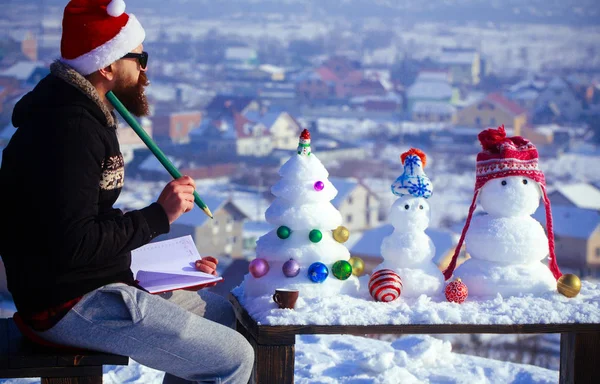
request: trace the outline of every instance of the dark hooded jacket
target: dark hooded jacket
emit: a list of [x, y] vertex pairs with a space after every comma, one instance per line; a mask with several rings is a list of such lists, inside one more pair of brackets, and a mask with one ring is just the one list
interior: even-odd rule
[[18, 311], [30, 313], [47, 309], [83, 295], [101, 286], [115, 282], [134, 283], [130, 267], [132, 250], [149, 242], [152, 238], [169, 231], [168, 219], [162, 207], [156, 202], [143, 209], [125, 213], [112, 207], [119, 195], [124, 181], [124, 164], [117, 139], [115, 117], [101, 101], [94, 87], [87, 80], [65, 64], [56, 61], [51, 67], [51, 73], [17, 103], [13, 112], [12, 123], [17, 129], [3, 152], [0, 170], [0, 208], [3, 225], [0, 231], [0, 254], [5, 264], [8, 286]]

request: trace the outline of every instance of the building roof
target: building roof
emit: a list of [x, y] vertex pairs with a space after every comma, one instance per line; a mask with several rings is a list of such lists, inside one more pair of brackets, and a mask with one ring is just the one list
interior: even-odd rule
[[527, 111], [514, 102], [508, 99], [499, 93], [491, 93], [484, 99], [503, 109], [509, 113], [515, 116], [521, 115], [526, 113]]
[[[362, 255], [374, 257], [381, 257], [380, 249], [384, 238], [391, 234], [395, 228], [390, 224], [386, 224], [369, 230], [364, 231], [362, 236], [350, 250], [351, 254]], [[436, 250], [435, 255], [432, 261], [437, 264], [441, 263], [445, 255], [456, 246], [460, 237], [453, 232], [448, 230], [432, 228], [427, 228], [425, 232], [431, 239], [435, 246]]]
[[[180, 216], [175, 223], [178, 224], [198, 227], [203, 225], [209, 218], [198, 206], [194, 206], [192, 210]], [[229, 202], [229, 199], [225, 196], [212, 195], [202, 194], [201, 199], [214, 214], [227, 203]]]
[[449, 82], [449, 74], [447, 70], [423, 70], [418, 73], [415, 82], [425, 81], [442, 82]]
[[596, 210], [600, 211], [600, 190], [591, 184], [585, 183], [578, 183], [574, 184], [557, 186], [556, 191], [562, 195], [577, 207], [579, 208]]
[[411, 112], [418, 113], [446, 114], [452, 114], [456, 112], [456, 107], [455, 107], [449, 103], [445, 102], [425, 101], [420, 102], [416, 102], [413, 107]]
[[249, 120], [256, 123], [263, 123], [269, 130], [281, 115], [283, 113], [279, 111], [268, 111], [261, 114], [259, 111], [253, 110], [243, 114]]
[[[600, 213], [596, 210], [585, 209], [569, 206], [553, 205], [551, 209], [552, 213], [553, 232], [555, 236], [559, 236], [583, 239], [588, 239], [591, 235], [600, 225]], [[544, 226], [546, 225], [546, 214], [543, 205], [540, 205], [533, 216], [537, 220]]]
[[234, 110], [240, 112], [244, 110], [250, 104], [256, 99], [248, 96], [226, 95], [222, 94], [220, 95], [216, 95], [207, 106], [206, 109], [209, 113], [221, 113], [228, 110]]
[[315, 71], [319, 76], [322, 81], [326, 83], [331, 82], [336, 82], [340, 80], [336, 74], [330, 69], [327, 67], [322, 66], [324, 67], [317, 68]]
[[450, 64], [469, 65], [473, 64], [474, 61], [477, 56], [477, 51], [473, 49], [453, 48], [444, 48], [440, 57], [438, 61], [442, 64]]
[[329, 180], [334, 186], [338, 190], [338, 194], [336, 196], [331, 202], [336, 209], [340, 209], [339, 208], [344, 200], [345, 201], [350, 194], [358, 185], [358, 181], [354, 178], [342, 178], [330, 177]]
[[34, 72], [38, 67], [42, 67], [45, 65], [41, 62], [25, 61], [21, 61], [16, 63], [10, 67], [4, 70], [0, 71], [0, 76], [12, 77], [17, 79], [20, 81], [26, 81]]
[[407, 97], [411, 99], [417, 99], [440, 100], [451, 99], [453, 95], [453, 91], [451, 86], [446, 82], [420, 81], [416, 82], [408, 88]]
[[257, 54], [256, 50], [249, 47], [230, 47], [225, 49], [225, 60], [239, 60], [243, 61], [248, 60], [252, 60], [257, 58]]
[[272, 224], [264, 221], [245, 221], [243, 224], [243, 238], [257, 238], [262, 236], [269, 232], [275, 228]]

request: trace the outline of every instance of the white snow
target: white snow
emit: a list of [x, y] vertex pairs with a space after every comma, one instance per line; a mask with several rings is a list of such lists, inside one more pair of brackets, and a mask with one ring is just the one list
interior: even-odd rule
[[247, 311], [258, 324], [269, 325], [307, 325], [311, 324], [328, 325], [425, 324], [541, 324], [564, 323], [600, 323], [600, 283], [583, 280], [580, 294], [574, 298], [567, 298], [555, 291], [538, 294], [527, 294], [504, 297], [500, 294], [490, 298], [480, 298], [470, 295], [464, 304], [450, 303], [443, 298], [423, 295], [415, 298], [400, 298], [389, 303], [375, 302], [370, 296], [367, 289], [368, 277], [363, 275], [360, 279], [361, 287], [357, 296], [339, 295], [325, 298], [319, 297], [304, 297], [301, 290], [295, 310], [279, 309], [272, 300], [271, 294], [255, 297], [244, 297], [242, 287], [237, 287], [232, 291]]

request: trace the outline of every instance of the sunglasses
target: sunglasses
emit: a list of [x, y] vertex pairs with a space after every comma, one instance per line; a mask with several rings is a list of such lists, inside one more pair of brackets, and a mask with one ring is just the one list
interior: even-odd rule
[[128, 53], [121, 58], [123, 59], [128, 58], [132, 58], [137, 59], [142, 69], [146, 69], [146, 68], [148, 61], [148, 52], [144, 51], [140, 53]]

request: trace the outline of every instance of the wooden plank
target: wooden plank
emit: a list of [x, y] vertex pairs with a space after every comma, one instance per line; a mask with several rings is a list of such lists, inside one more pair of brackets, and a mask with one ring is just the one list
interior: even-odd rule
[[8, 337], [8, 319], [1, 319], [0, 322], [0, 369], [4, 369], [8, 367], [9, 344], [8, 343], [9, 338]]
[[33, 367], [55, 367], [57, 364], [57, 356], [53, 354], [49, 354], [46, 348], [36, 345], [29, 341], [24, 337], [16, 326], [13, 320], [9, 318], [8, 327], [9, 357], [9, 368], [12, 369], [28, 368]]
[[281, 345], [265, 345], [259, 344], [238, 320], [237, 325], [237, 329], [249, 342], [252, 346], [255, 352], [255, 357], [254, 366], [251, 379], [251, 383], [265, 383], [292, 384], [294, 380], [295, 354], [295, 344]]
[[560, 367], [559, 384], [574, 384], [575, 360], [575, 345], [576, 333], [561, 333], [560, 346]]
[[57, 366], [66, 366], [64, 367], [73, 366], [116, 365], [128, 365], [129, 361], [129, 357], [112, 354], [103, 353], [103, 352], [90, 351], [83, 354], [64, 353], [60, 352], [57, 356]]
[[102, 384], [102, 375], [97, 376], [86, 376], [67, 378], [41, 378], [41, 384]]
[[580, 384], [595, 384], [600, 383], [600, 370], [598, 366], [600, 362], [600, 332], [589, 334], [578, 333], [575, 337], [574, 360], [574, 383]]
[[128, 357], [108, 353], [93, 351], [77, 351], [71, 352], [59, 349], [55, 349], [33, 343], [24, 337], [10, 318], [8, 322], [9, 346], [10, 349], [9, 368], [16, 369], [20, 368], [61, 367], [88, 366], [117, 365], [128, 365], [129, 361]]
[[83, 366], [81, 367], [50, 367], [30, 368], [10, 369], [0, 370], [0, 378], [20, 378], [43, 377], [54, 378], [77, 377], [95, 376], [102, 375], [102, 366]]

